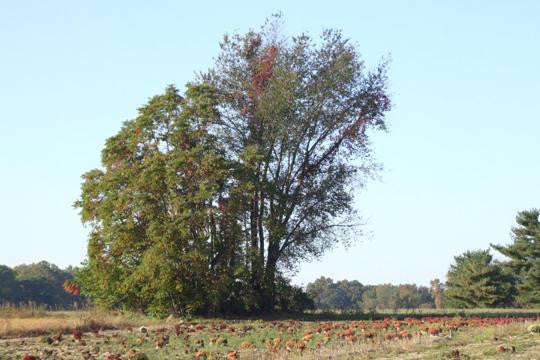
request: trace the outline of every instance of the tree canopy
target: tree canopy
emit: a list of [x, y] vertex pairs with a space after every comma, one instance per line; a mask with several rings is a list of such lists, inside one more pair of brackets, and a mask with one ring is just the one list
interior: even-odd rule
[[540, 306], [540, 210], [536, 209], [533, 209], [519, 212], [516, 218], [517, 226], [512, 228], [512, 233], [513, 243], [507, 246], [497, 245], [492, 245], [493, 248], [509, 258], [509, 261], [504, 262], [504, 266], [508, 272], [512, 273], [515, 277], [517, 293], [516, 300], [521, 306], [536, 307]]
[[368, 72], [356, 48], [338, 31], [326, 30], [318, 42], [304, 34], [285, 40], [276, 28], [277, 21], [270, 21], [259, 30], [242, 35], [225, 36], [215, 66], [188, 85], [184, 96], [172, 86], [140, 108], [137, 118], [125, 122], [118, 134], [108, 139], [102, 153], [102, 167], [83, 174], [82, 194], [75, 206], [81, 210], [82, 221], [91, 226], [87, 263], [80, 277], [84, 292], [104, 305], [138, 308], [153, 312], [186, 312], [213, 313], [226, 311], [269, 312], [279, 305], [277, 285], [285, 272], [294, 268], [299, 260], [317, 257], [340, 240], [351, 241], [344, 233], [359, 224], [353, 206], [353, 185], [358, 185], [377, 168], [370, 153], [369, 129], [385, 129], [384, 115], [390, 108], [386, 87], [385, 62]]
[[56, 308], [65, 308], [69, 307], [75, 303], [84, 300], [79, 296], [75, 296], [66, 292], [63, 287], [65, 283], [72, 280], [76, 271], [74, 268], [60, 269], [55, 265], [44, 261], [36, 263], [20, 265], [16, 266], [12, 269], [4, 265], [0, 265], [0, 303], [12, 303], [14, 304], [31, 302]]
[[476, 251], [468, 251], [461, 255], [454, 257], [455, 263], [451, 265], [447, 275], [446, 290], [445, 294], [449, 307], [468, 308], [478, 307], [482, 308], [499, 307], [503, 307], [511, 305], [513, 296], [512, 281], [511, 277], [503, 273], [501, 265], [492, 261], [493, 259], [488, 250], [480, 250]]
[[334, 282], [331, 278], [321, 277], [306, 285], [306, 293], [313, 298], [315, 308], [323, 310], [346, 309], [370, 311], [378, 309], [391, 309], [404, 308], [408, 309], [429, 308], [433, 308], [435, 304], [428, 288], [411, 284], [391, 285], [393, 284], [364, 285], [356, 280], [343, 280]]

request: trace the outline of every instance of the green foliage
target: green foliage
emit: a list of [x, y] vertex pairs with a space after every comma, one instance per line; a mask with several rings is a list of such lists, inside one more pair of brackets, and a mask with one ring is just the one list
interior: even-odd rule
[[81, 297], [71, 295], [64, 291], [63, 285], [66, 280], [72, 280], [75, 269], [69, 268], [64, 270], [59, 268], [55, 265], [42, 260], [41, 262], [27, 265], [21, 265], [17, 266], [12, 269], [4, 265], [0, 265], [0, 303], [26, 303], [31, 302], [57, 308], [65, 308], [82, 301]]
[[430, 294], [428, 288], [411, 284], [393, 285], [389, 284], [373, 285], [363, 285], [356, 280], [352, 281], [344, 280], [335, 282], [329, 278], [321, 277], [313, 282], [308, 284], [306, 288], [307, 294], [314, 300], [314, 304], [317, 309], [325, 310], [340, 309], [362, 309], [368, 311], [372, 311], [378, 309], [416, 309], [422, 307], [433, 307], [433, 299]]
[[317, 309], [329, 310], [333, 309], [354, 308], [359, 306], [358, 299], [359, 294], [361, 297], [362, 289], [362, 285], [357, 282], [360, 286], [356, 289], [350, 289], [353, 291], [348, 291], [347, 286], [343, 286], [346, 284], [340, 284], [341, 282], [334, 283], [331, 278], [320, 277], [313, 282], [307, 284], [306, 289], [307, 293], [313, 298]]
[[471, 252], [469, 251], [462, 255], [454, 257], [456, 263], [451, 265], [447, 275], [446, 290], [446, 298], [449, 307], [465, 308], [482, 307], [480, 308], [501, 307], [512, 305], [513, 293], [512, 278], [504, 273], [500, 264], [493, 262], [488, 250], [480, 250]]
[[17, 301], [19, 297], [18, 293], [18, 285], [16, 279], [16, 275], [14, 271], [10, 268], [4, 265], [0, 265], [0, 302], [13, 302]]
[[435, 306], [438, 310], [444, 307], [444, 286], [437, 277], [436, 279], [431, 280], [430, 285], [430, 293], [434, 300]]
[[293, 312], [300, 313], [306, 310], [311, 310], [315, 308], [314, 302], [308, 293], [298, 286], [291, 285], [287, 279], [280, 275], [277, 277], [276, 286], [276, 309], [282, 312]]
[[385, 129], [384, 114], [390, 107], [386, 91], [385, 63], [367, 73], [357, 51], [338, 31], [325, 31], [319, 43], [304, 35], [285, 41], [274, 31], [276, 23], [268, 23], [259, 31], [225, 38], [214, 67], [187, 88], [184, 97], [172, 86], [141, 108], [136, 119], [125, 122], [118, 134], [108, 139], [102, 153], [102, 169], [94, 169], [83, 175], [82, 194], [74, 205], [80, 209], [82, 221], [92, 226], [88, 247], [88, 260], [79, 276], [85, 294], [104, 306], [140, 309], [152, 314], [253, 312], [272, 311], [275, 307], [298, 307], [285, 304], [304, 295], [283, 286], [279, 270], [293, 268], [301, 260], [319, 256], [339, 240], [344, 231], [354, 229], [357, 224], [353, 209], [352, 184], [377, 169], [370, 155], [368, 129]]
[[516, 218], [517, 226], [512, 229], [512, 233], [513, 243], [507, 246], [497, 245], [492, 245], [492, 247], [510, 259], [503, 264], [506, 271], [515, 275], [517, 294], [516, 299], [519, 305], [527, 307], [538, 307], [540, 304], [540, 210], [535, 209], [519, 212]]
[[216, 307], [230, 284], [226, 267], [235, 263], [236, 245], [231, 234], [236, 229], [226, 212], [217, 205], [227, 191], [226, 177], [227, 164], [216, 148], [214, 138], [207, 129], [218, 117], [212, 88], [205, 85], [188, 85], [184, 99], [172, 85], [163, 95], [156, 96], [140, 109], [137, 119], [125, 122], [120, 132], [108, 140], [102, 154], [103, 170], [91, 170], [85, 174], [81, 198], [74, 204], [81, 209], [82, 220], [92, 226], [88, 249], [88, 261], [79, 278], [83, 286], [83, 291], [99, 304], [109, 307], [121, 307], [144, 310], [154, 315], [203, 311]]
[[356, 228], [358, 222], [353, 209], [352, 183], [358, 184], [377, 167], [371, 158], [368, 137], [369, 129], [385, 129], [384, 114], [391, 108], [386, 92], [386, 76], [384, 63], [372, 72], [366, 72], [358, 51], [337, 31], [325, 31], [318, 42], [303, 34], [285, 41], [276, 29], [278, 20], [267, 24], [258, 32], [252, 31], [244, 35], [226, 36], [221, 45], [222, 50], [213, 69], [202, 76], [200, 80], [215, 87], [220, 97], [220, 110], [223, 115], [217, 123], [216, 132], [220, 134], [219, 141], [229, 159], [238, 159], [237, 190], [243, 194], [239, 199], [239, 216], [246, 221], [239, 223], [248, 261], [245, 265], [250, 274], [249, 285], [260, 299], [264, 310], [271, 310], [273, 306], [276, 272], [283, 268], [294, 268], [298, 261], [317, 257], [341, 239], [351, 239], [343, 234]]

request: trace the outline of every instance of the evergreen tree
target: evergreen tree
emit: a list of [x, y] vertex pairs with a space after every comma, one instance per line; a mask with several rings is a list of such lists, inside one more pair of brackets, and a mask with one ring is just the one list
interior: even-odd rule
[[485, 308], [510, 306], [511, 305], [513, 292], [512, 278], [504, 274], [499, 264], [492, 262], [492, 257], [489, 253], [489, 250], [480, 250], [478, 251], [468, 251], [462, 255], [454, 257], [456, 263], [451, 265], [447, 275], [446, 290], [445, 294], [449, 307], [466, 308], [480, 307]]
[[519, 212], [516, 218], [517, 226], [512, 228], [512, 233], [513, 243], [507, 246], [497, 245], [492, 245], [492, 247], [510, 259], [504, 263], [506, 270], [514, 275], [516, 279], [517, 294], [516, 299], [521, 306], [532, 307], [539, 307], [540, 301], [540, 209], [533, 209]]

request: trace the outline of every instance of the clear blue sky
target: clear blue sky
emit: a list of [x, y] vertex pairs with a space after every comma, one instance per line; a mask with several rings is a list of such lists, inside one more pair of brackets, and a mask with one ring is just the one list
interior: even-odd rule
[[394, 108], [388, 117], [391, 132], [374, 136], [375, 155], [385, 167], [380, 181], [373, 181], [358, 193], [357, 206], [366, 219], [366, 236], [349, 249], [335, 248], [320, 261], [301, 265], [293, 281], [303, 284], [325, 274], [335, 279], [355, 279], [368, 284], [387, 282], [427, 284], [432, 277], [443, 278], [454, 256], [468, 250], [487, 248], [490, 243], [507, 243], [517, 210], [540, 206], [540, 1], [265, 1], [185, 1], [5, 1], [0, 4], [0, 242], [0, 264], [13, 265], [45, 260], [64, 266], [79, 264], [85, 256], [87, 231], [80, 223], [77, 212], [70, 206], [79, 194], [80, 174], [98, 166], [105, 139], [119, 131], [122, 121], [134, 117], [138, 106], [173, 82], [181, 88], [197, 71], [208, 69], [218, 50], [218, 43], [224, 33], [258, 27], [270, 13], [281, 11], [285, 18], [284, 30], [288, 35], [306, 31], [316, 36], [323, 28], [337, 27], [357, 43], [368, 64], [375, 64], [380, 57], [391, 53], [390, 84]]

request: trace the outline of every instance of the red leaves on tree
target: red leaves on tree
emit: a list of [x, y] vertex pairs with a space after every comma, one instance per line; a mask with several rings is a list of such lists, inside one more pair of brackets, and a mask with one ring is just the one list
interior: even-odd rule
[[75, 296], [79, 296], [80, 294], [80, 285], [68, 280], [66, 280], [63, 285], [64, 290], [68, 293]]
[[223, 213], [227, 213], [229, 209], [229, 199], [225, 198], [219, 198], [218, 201], [218, 209]]
[[252, 78], [252, 84], [254, 89], [256, 93], [260, 93], [266, 86], [273, 73], [274, 62], [277, 55], [277, 47], [272, 44], [266, 51], [259, 63], [258, 69]]
[[343, 132], [343, 137], [347, 139], [351, 139], [357, 137], [359, 132], [360, 131], [361, 131], [364, 124], [364, 119], [360, 116], [359, 116], [356, 121], [346, 128]]

